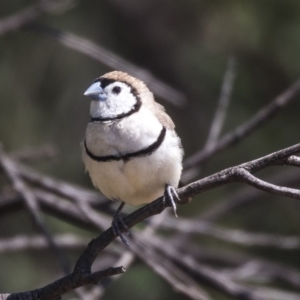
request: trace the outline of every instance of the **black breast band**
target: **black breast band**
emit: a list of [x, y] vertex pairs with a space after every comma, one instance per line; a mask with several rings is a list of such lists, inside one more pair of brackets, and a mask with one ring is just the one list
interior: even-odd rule
[[118, 161], [122, 160], [125, 162], [129, 161], [129, 160], [137, 157], [141, 157], [150, 155], [157, 150], [164, 140], [166, 133], [166, 129], [164, 126], [155, 142], [151, 144], [147, 147], [141, 149], [135, 152], [129, 153], [122, 155], [116, 155], [98, 156], [94, 155], [88, 148], [86, 142], [86, 140], [84, 140], [84, 144], [85, 150], [88, 156], [93, 160], [100, 162]]

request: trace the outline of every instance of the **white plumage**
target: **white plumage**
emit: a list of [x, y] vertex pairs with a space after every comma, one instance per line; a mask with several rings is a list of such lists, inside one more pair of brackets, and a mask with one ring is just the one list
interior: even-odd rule
[[[151, 202], [164, 194], [166, 185], [177, 187], [181, 176], [183, 152], [180, 141], [174, 130], [174, 124], [161, 106], [155, 102], [152, 94], [142, 82], [122, 72], [111, 72], [99, 78], [99, 86], [101, 90], [101, 99], [92, 100], [90, 112], [93, 122], [89, 123], [86, 130], [85, 143], [87, 148], [94, 156], [101, 157], [113, 156], [117, 157], [136, 152], [146, 148], [156, 142], [163, 128], [166, 128], [165, 136], [158, 148], [151, 153], [124, 160], [97, 161], [88, 154], [84, 144], [82, 145], [83, 161], [94, 185], [108, 198], [114, 200], [119, 200], [128, 204], [135, 205]], [[135, 111], [134, 107], [140, 100], [140, 107]], [[123, 117], [117, 118], [123, 114], [130, 114]], [[93, 89], [93, 97], [96, 97]], [[97, 88], [97, 84], [92, 85]]]

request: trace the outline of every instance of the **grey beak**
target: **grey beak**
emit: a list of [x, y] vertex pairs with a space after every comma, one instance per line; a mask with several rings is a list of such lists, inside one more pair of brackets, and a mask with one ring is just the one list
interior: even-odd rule
[[99, 84], [99, 82], [95, 82], [84, 92], [84, 96], [86, 96], [92, 99], [92, 100], [96, 100], [105, 101], [107, 97], [106, 93], [104, 91]]

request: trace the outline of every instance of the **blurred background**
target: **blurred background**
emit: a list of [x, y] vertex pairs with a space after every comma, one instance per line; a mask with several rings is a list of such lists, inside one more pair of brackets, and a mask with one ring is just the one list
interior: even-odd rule
[[[231, 60], [235, 60], [235, 76], [225, 121], [221, 135], [231, 131], [249, 119], [297, 80], [300, 74], [300, 2], [296, 0], [267, 0], [263, 1], [217, 0], [164, 0], [56, 1], [2, 0], [0, 7], [0, 141], [6, 152], [12, 153], [38, 147], [47, 144], [53, 145], [57, 151], [56, 157], [33, 165], [35, 169], [52, 176], [92, 190], [92, 185], [84, 170], [79, 146], [89, 119], [89, 100], [82, 94], [95, 78], [114, 69], [112, 64], [117, 55], [117, 66], [131, 74], [142, 79], [156, 91], [156, 100], [165, 106], [176, 125], [187, 158], [204, 147], [217, 106], [225, 73]], [[251, 160], [292, 145], [298, 143], [300, 96], [296, 96], [294, 100], [254, 133], [235, 145], [211, 157], [196, 175], [188, 180], [195, 180], [227, 167]], [[264, 232], [270, 234], [300, 236], [300, 206], [297, 200], [257, 193], [257, 199], [239, 207], [218, 220], [218, 225], [231, 229], [236, 228], [251, 232]], [[56, 266], [50, 261], [54, 258], [47, 252], [24, 251], [16, 253], [3, 253], [0, 257], [0, 292], [14, 292], [37, 288], [57, 277]], [[188, 299], [183, 295], [177, 293], [157, 275], [138, 260], [121, 278], [110, 285], [103, 299], [119, 299], [128, 293], [134, 299]], [[236, 245], [207, 236], [197, 236], [198, 245], [256, 256], [285, 265], [297, 270], [300, 266], [299, 248], [286, 250], [270, 247]], [[189, 217], [206, 211], [244, 188], [242, 184], [219, 189], [197, 196], [191, 204], [179, 208], [179, 215]], [[6, 238], [22, 234], [35, 234], [34, 227], [26, 212], [20, 210], [3, 215], [0, 220], [0, 238]], [[8, 18], [42, 3], [47, 9], [37, 9], [32, 21], [10, 30], [1, 27]], [[47, 223], [51, 232], [75, 232], [90, 238], [96, 233], [82, 230], [47, 215]], [[270, 282], [269, 286], [300, 293], [300, 281], [298, 287], [280, 282]], [[278, 183], [285, 175], [283, 166], [262, 172], [262, 176], [278, 175]], [[93, 58], [90, 42], [103, 54], [102, 60]], [[299, 172], [294, 171], [290, 186], [300, 187]], [[211, 291], [215, 299], [232, 299], [222, 294]], [[80, 249], [70, 253], [70, 261], [77, 259]], [[7, 183], [2, 176], [0, 180], [2, 189], [7, 188]], [[246, 193], [254, 191], [249, 188], [240, 193]]]

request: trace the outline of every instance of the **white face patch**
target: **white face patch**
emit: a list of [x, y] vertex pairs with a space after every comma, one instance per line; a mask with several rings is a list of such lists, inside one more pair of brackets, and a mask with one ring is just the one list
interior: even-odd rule
[[90, 114], [92, 118], [112, 118], [122, 114], [125, 114], [132, 110], [137, 101], [136, 96], [132, 92], [132, 88], [124, 82], [115, 81], [104, 88], [104, 92], [106, 93], [107, 97], [106, 101], [92, 100], [91, 103], [90, 110]]

